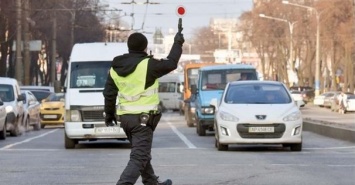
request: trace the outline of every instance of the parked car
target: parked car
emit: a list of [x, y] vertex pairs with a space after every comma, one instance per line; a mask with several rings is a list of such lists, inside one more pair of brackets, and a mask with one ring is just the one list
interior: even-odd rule
[[64, 117], [65, 113], [64, 100], [64, 93], [52, 93], [47, 98], [43, 99], [40, 108], [41, 128], [43, 128], [47, 125], [64, 125]]
[[2, 77], [0, 77], [0, 97], [4, 103], [7, 115], [6, 130], [13, 136], [17, 136], [21, 134], [21, 129], [20, 129], [23, 125], [24, 112], [23, 103], [24, 98], [21, 94], [17, 79], [12, 78]]
[[290, 87], [290, 91], [300, 91], [302, 95], [303, 99], [303, 101], [307, 104], [308, 102], [312, 102], [315, 96], [315, 92], [314, 88], [307, 86], [292, 86], [294, 87]]
[[318, 105], [320, 107], [324, 107], [324, 102], [325, 98], [330, 96], [334, 95], [334, 92], [332, 91], [328, 91], [330, 92], [326, 92], [314, 97], [313, 103], [314, 105]]
[[[340, 91], [336, 93], [333, 97], [329, 97], [327, 101], [326, 99], [327, 99], [326, 97], [325, 102], [327, 102], [327, 108], [328, 106], [331, 110], [332, 111], [338, 112], [339, 110], [339, 104], [338, 97], [341, 93]], [[355, 94], [347, 92], [345, 93], [348, 97], [350, 96]], [[330, 107], [329, 105], [330, 103]]]
[[301, 92], [296, 90], [291, 90], [293, 91], [290, 91], [292, 97], [299, 107], [304, 107], [305, 105], [305, 101], [304, 103], [303, 97]]
[[5, 140], [6, 138], [7, 133], [6, 130], [6, 117], [7, 115], [4, 103], [1, 99], [0, 97], [0, 140]]
[[30, 90], [39, 102], [43, 102], [41, 101], [46, 98], [50, 95], [54, 93], [53, 92], [40, 90]]
[[353, 93], [352, 95], [348, 95], [347, 100], [347, 105], [346, 109], [344, 113], [349, 112], [354, 112], [355, 110], [355, 96]]
[[218, 150], [227, 150], [229, 144], [282, 144], [283, 147], [289, 147], [293, 151], [302, 151], [302, 127], [303, 121], [301, 112], [292, 99], [290, 94], [285, 85], [280, 82], [274, 81], [235, 81], [227, 84], [219, 103], [217, 98], [213, 98], [210, 104], [214, 107], [215, 111], [214, 127], [216, 131], [215, 134], [215, 145]]
[[24, 121], [25, 131], [29, 131], [30, 126], [34, 127], [33, 128], [33, 130], [40, 130], [40, 103], [32, 93], [31, 91], [27, 90], [21, 90], [22, 94], [24, 97]]
[[325, 96], [323, 106], [327, 108], [331, 108], [332, 102], [335, 101], [336, 101], [337, 96], [342, 92], [338, 91], [330, 91], [332, 92], [327, 92], [329, 93]]

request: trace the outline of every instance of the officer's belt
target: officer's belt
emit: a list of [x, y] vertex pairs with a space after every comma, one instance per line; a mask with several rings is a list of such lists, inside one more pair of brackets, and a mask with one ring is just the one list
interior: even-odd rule
[[121, 111], [143, 111], [156, 110], [158, 109], [158, 105], [127, 105], [123, 106], [121, 105], [117, 108]]
[[139, 100], [140, 97], [145, 96], [151, 96], [157, 93], [158, 93], [158, 89], [156, 88], [154, 89], [147, 90], [143, 92], [140, 94], [132, 96], [126, 95], [120, 93], [119, 96], [119, 97], [124, 99], [128, 101], [135, 101]]

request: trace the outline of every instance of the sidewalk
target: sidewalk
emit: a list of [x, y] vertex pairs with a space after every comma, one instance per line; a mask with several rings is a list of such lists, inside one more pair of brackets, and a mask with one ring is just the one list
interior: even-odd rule
[[348, 141], [355, 142], [355, 112], [350, 112], [346, 114], [341, 114], [333, 112], [330, 109], [317, 107], [313, 105], [307, 105], [303, 108], [301, 108], [303, 115], [303, 128], [305, 131], [309, 131], [329, 137]]

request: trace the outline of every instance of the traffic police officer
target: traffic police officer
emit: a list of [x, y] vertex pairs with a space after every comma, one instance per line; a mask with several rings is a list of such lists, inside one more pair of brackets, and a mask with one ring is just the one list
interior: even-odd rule
[[[151, 162], [151, 151], [153, 136], [153, 132], [160, 118], [161, 114], [158, 109], [159, 102], [158, 89], [158, 78], [169, 73], [177, 68], [178, 62], [182, 53], [182, 46], [184, 42], [184, 38], [180, 27], [180, 31], [175, 35], [173, 45], [167, 58], [158, 60], [147, 54], [147, 46], [148, 42], [146, 38], [143, 34], [137, 32], [130, 35], [127, 42], [129, 53], [118, 56], [113, 59], [112, 65], [105, 86], [103, 94], [105, 98], [105, 120], [107, 127], [113, 123], [117, 124], [116, 115], [117, 114], [122, 127], [126, 134], [131, 144], [131, 150], [130, 159], [126, 167], [118, 180], [117, 185], [129, 185], [134, 184], [141, 175], [143, 184], [148, 185], [172, 185], [170, 178], [163, 182], [159, 182], [158, 178], [155, 174]], [[117, 111], [115, 114], [116, 104], [116, 98], [119, 103], [117, 107]]]

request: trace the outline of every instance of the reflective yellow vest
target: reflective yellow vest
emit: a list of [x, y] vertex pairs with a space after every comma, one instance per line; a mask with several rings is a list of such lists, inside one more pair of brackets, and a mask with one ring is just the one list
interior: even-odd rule
[[159, 101], [158, 90], [158, 80], [155, 80], [154, 84], [148, 88], [144, 89], [145, 87], [148, 62], [149, 57], [138, 64], [134, 72], [125, 77], [122, 77], [117, 74], [111, 66], [110, 75], [119, 90], [117, 100], [118, 104], [117, 111], [117, 115], [130, 114], [134, 114], [147, 113], [151, 110], [158, 110]]

